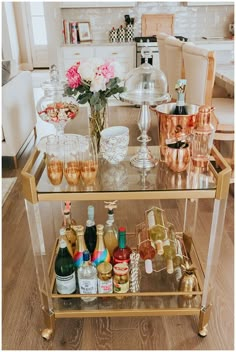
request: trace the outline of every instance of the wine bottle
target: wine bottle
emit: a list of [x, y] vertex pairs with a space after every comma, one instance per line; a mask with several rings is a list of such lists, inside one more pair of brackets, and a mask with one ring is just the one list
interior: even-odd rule
[[124, 227], [120, 227], [118, 231], [118, 247], [116, 247], [113, 253], [113, 264], [121, 263], [125, 262], [125, 263], [129, 264], [130, 260], [131, 249], [126, 245], [126, 230]]
[[88, 208], [88, 218], [86, 224], [85, 235], [84, 233], [85, 243], [91, 255], [94, 251], [96, 246], [97, 238], [96, 231], [96, 227], [94, 219], [94, 207], [91, 205], [89, 205]]
[[113, 209], [109, 209], [108, 212], [108, 218], [105, 225], [104, 230], [104, 243], [109, 252], [109, 253], [112, 258], [114, 250], [118, 245], [117, 233], [117, 229], [114, 222], [114, 213]]
[[173, 112], [173, 115], [187, 115], [187, 111], [185, 103], [185, 93], [186, 85], [187, 81], [184, 79], [179, 79], [176, 84], [175, 87], [175, 89], [177, 93], [177, 99], [175, 108]]
[[103, 235], [104, 237], [104, 226], [102, 225], [97, 225], [97, 241], [95, 249], [92, 255], [92, 261], [97, 267], [100, 263], [105, 262], [110, 262], [110, 255], [108, 250], [105, 246], [104, 241]]
[[164, 254], [163, 247], [163, 241], [167, 236], [167, 232], [165, 227], [164, 226], [163, 210], [159, 208], [155, 207], [154, 207], [149, 210], [146, 213], [147, 222], [149, 235], [150, 238], [154, 243], [156, 247], [158, 256], [159, 255], [163, 255]]
[[174, 229], [172, 224], [168, 224], [168, 237], [163, 241], [163, 245], [164, 255], [166, 260], [167, 268], [167, 272], [168, 274], [172, 274], [174, 271], [174, 267], [173, 260], [176, 256], [176, 245], [175, 243], [176, 239]]
[[71, 211], [67, 208], [64, 209], [63, 225], [66, 229], [66, 234], [67, 238], [71, 245], [73, 254], [76, 248], [76, 233], [72, 227], [74, 220], [72, 224], [72, 222]]
[[148, 233], [144, 226], [140, 226], [138, 230], [138, 249], [140, 256], [145, 262], [145, 270], [147, 274], [151, 274], [153, 271], [152, 264], [152, 260], [155, 256], [156, 252], [154, 247], [153, 247], [148, 235]]
[[76, 244], [76, 250], [75, 250], [73, 258], [74, 258], [74, 264], [76, 268], [79, 268], [83, 263], [83, 252], [87, 249], [86, 246], [84, 238], [84, 226], [80, 225], [76, 226], [74, 226], [74, 230], [76, 231], [76, 235], [77, 239]]
[[56, 284], [57, 292], [60, 294], [71, 294], [76, 292], [76, 277], [73, 259], [70, 254], [68, 250], [66, 241], [62, 238], [60, 238], [59, 243], [59, 249], [55, 262]]
[[[97, 292], [97, 271], [95, 266], [91, 263], [90, 258], [90, 254], [88, 250], [83, 251], [83, 265], [77, 270], [78, 276], [79, 290], [80, 294], [96, 294]], [[86, 302], [90, 302], [94, 301], [97, 297], [81, 297], [82, 300]]]

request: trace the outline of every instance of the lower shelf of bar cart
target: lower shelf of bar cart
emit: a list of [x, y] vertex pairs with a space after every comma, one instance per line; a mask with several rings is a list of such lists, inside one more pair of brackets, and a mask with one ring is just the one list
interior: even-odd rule
[[[198, 291], [192, 291], [192, 298], [186, 298], [186, 292], [179, 291], [179, 281], [176, 280], [175, 273], [171, 274], [166, 273], [165, 261], [163, 256], [156, 256], [153, 261], [153, 274], [146, 274], [144, 267], [144, 262], [140, 259], [139, 266], [139, 285], [140, 287], [138, 292], [130, 292], [122, 294], [97, 294], [85, 295], [97, 298], [91, 302], [85, 302], [80, 298], [85, 296], [78, 293], [69, 295], [61, 295], [56, 292], [54, 265], [56, 254], [57, 243], [56, 241], [50, 263], [49, 273], [51, 284], [51, 295], [53, 303], [55, 318], [68, 318], [120, 316], [164, 315], [192, 315], [199, 314], [201, 307], [201, 299], [202, 293], [201, 286], [203, 273], [199, 261], [190, 259], [190, 255], [188, 255], [189, 259], [198, 268], [197, 272], [198, 282]], [[127, 234], [127, 244], [134, 248], [135, 234]], [[193, 246], [191, 246], [191, 253], [196, 253]], [[178, 234], [179, 238], [183, 238], [183, 235]], [[184, 252], [186, 253], [185, 245]]]

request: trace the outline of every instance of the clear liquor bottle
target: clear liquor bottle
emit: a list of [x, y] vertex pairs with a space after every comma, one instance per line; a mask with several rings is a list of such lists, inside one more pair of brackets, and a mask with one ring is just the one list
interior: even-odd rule
[[66, 241], [63, 238], [64, 234], [63, 233], [61, 237], [60, 235], [59, 245], [59, 249], [55, 262], [56, 284], [57, 292], [60, 294], [71, 294], [76, 292], [76, 277], [73, 259], [70, 254], [68, 250]]
[[97, 267], [100, 263], [105, 262], [110, 262], [111, 258], [108, 250], [105, 246], [104, 241], [104, 226], [100, 224], [101, 225], [97, 225], [97, 241], [95, 249], [92, 255], [92, 261]]
[[118, 247], [114, 250], [113, 255], [113, 263], [114, 265], [118, 263], [125, 263], [129, 264], [130, 262], [130, 255], [132, 251], [126, 244], [126, 230], [124, 227], [120, 227], [118, 231]]
[[113, 256], [114, 249], [118, 246], [118, 232], [115, 224], [114, 217], [114, 213], [113, 209], [109, 209], [108, 212], [108, 218], [105, 225], [104, 230], [104, 242], [105, 246], [108, 250], [111, 257]]
[[[88, 250], [85, 250], [83, 254], [83, 265], [79, 268], [77, 272], [78, 276], [79, 291], [81, 295], [92, 294], [96, 294], [97, 292], [97, 271], [95, 266], [91, 263], [90, 258], [90, 254]], [[94, 301], [98, 297], [81, 297], [81, 299], [85, 302], [90, 302]]]
[[185, 103], [185, 95], [186, 85], [187, 81], [184, 79], [179, 79], [176, 84], [175, 89], [177, 93], [177, 99], [175, 108], [173, 112], [173, 115], [187, 115], [187, 111]]
[[88, 208], [88, 218], [86, 224], [85, 235], [84, 233], [85, 243], [91, 255], [94, 252], [96, 245], [97, 240], [96, 227], [94, 219], [94, 207], [91, 205], [89, 205]]
[[74, 258], [74, 264], [76, 268], [78, 268], [83, 265], [83, 254], [85, 250], [87, 250], [84, 238], [84, 226], [80, 225], [74, 226], [74, 228], [76, 232], [77, 239], [76, 244], [76, 250], [75, 250], [73, 258]]

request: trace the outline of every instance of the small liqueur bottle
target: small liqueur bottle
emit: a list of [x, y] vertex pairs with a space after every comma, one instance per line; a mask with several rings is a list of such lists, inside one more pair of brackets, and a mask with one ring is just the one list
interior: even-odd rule
[[85, 243], [91, 255], [94, 251], [96, 246], [97, 238], [96, 231], [96, 227], [94, 219], [94, 207], [91, 205], [89, 205], [88, 208], [88, 219], [86, 223], [86, 227], [84, 236], [85, 240]]
[[185, 98], [186, 80], [184, 79], [179, 79], [176, 84], [175, 89], [177, 93], [177, 99], [175, 108], [173, 112], [173, 115], [187, 115], [187, 111], [185, 103]]
[[92, 261], [95, 266], [98, 266], [100, 263], [105, 262], [110, 262], [110, 255], [108, 250], [105, 246], [104, 241], [103, 235], [104, 237], [104, 226], [102, 225], [97, 225], [97, 241], [95, 249], [92, 255]]
[[66, 234], [67, 238], [70, 243], [70, 245], [71, 243], [73, 254], [76, 248], [76, 233], [72, 227], [72, 225], [75, 225], [75, 221], [73, 220], [72, 219], [71, 214], [71, 210], [67, 207], [66, 206], [64, 210], [63, 225], [66, 229]]
[[74, 226], [74, 228], [76, 232], [77, 239], [76, 244], [76, 250], [75, 250], [73, 258], [74, 258], [74, 264], [76, 268], [78, 268], [83, 265], [83, 252], [87, 249], [86, 246], [84, 238], [84, 227], [81, 225], [77, 225], [79, 226]]
[[[86, 294], [96, 294], [97, 292], [97, 271], [95, 266], [91, 263], [90, 258], [90, 254], [88, 250], [85, 250], [83, 254], [83, 265], [78, 269], [77, 273], [78, 275], [79, 291], [81, 295]], [[81, 299], [85, 302], [90, 302], [94, 301], [97, 297], [81, 297]]]
[[213, 145], [214, 133], [215, 130], [213, 125], [211, 123], [211, 113], [213, 110], [213, 108], [208, 106], [200, 106], [198, 113], [196, 116], [196, 123], [194, 128], [192, 132], [192, 163], [194, 167], [199, 167], [204, 169], [208, 166], [211, 149]]
[[73, 259], [70, 254], [68, 250], [66, 241], [65, 241], [62, 236], [59, 241], [59, 249], [55, 262], [56, 284], [57, 292], [60, 294], [71, 294], [76, 292], [76, 277]]
[[113, 263], [114, 265], [118, 263], [125, 263], [129, 264], [130, 260], [131, 249], [126, 245], [126, 230], [124, 227], [120, 227], [118, 231], [118, 248], [117, 246], [113, 253]]
[[152, 261], [152, 260], [155, 256], [156, 252], [149, 238], [147, 230], [145, 227], [145, 224], [139, 224], [141, 225], [137, 225], [138, 241], [138, 249], [140, 256], [145, 262], [145, 270], [147, 274], [151, 274], [153, 272]]
[[150, 238], [154, 243], [156, 247], [157, 253], [158, 255], [162, 255], [164, 254], [163, 247], [163, 241], [167, 236], [167, 232], [165, 226], [164, 228], [163, 210], [159, 208], [155, 207], [152, 208], [146, 212], [146, 216], [148, 228], [149, 236]]

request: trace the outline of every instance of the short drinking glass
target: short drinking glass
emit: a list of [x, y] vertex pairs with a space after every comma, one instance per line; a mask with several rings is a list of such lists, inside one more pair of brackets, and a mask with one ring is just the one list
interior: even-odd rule
[[47, 174], [50, 181], [52, 185], [56, 186], [61, 184], [63, 176], [63, 158], [61, 148], [61, 146], [57, 139], [48, 139], [46, 143], [47, 163]]
[[85, 136], [80, 142], [80, 147], [81, 169], [81, 177], [85, 185], [93, 185], [95, 182], [96, 177], [98, 168], [98, 159], [97, 152], [96, 141], [95, 137], [91, 136]]
[[64, 145], [64, 175], [67, 181], [67, 182], [70, 186], [74, 186], [78, 184], [79, 182], [80, 169], [78, 155], [76, 142], [73, 140], [65, 140]]

